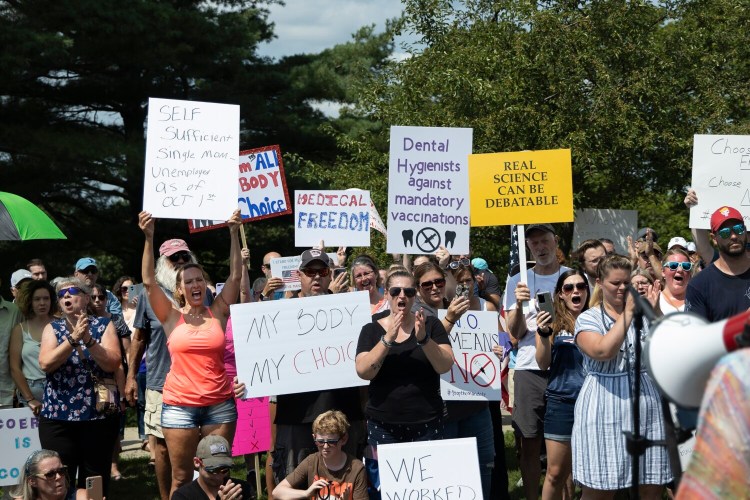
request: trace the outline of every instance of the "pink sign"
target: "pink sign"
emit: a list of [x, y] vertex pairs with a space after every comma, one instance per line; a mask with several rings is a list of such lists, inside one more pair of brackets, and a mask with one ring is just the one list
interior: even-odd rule
[[233, 457], [270, 450], [271, 428], [268, 397], [261, 398], [249, 398], [245, 400], [236, 399], [238, 415], [237, 425], [232, 448]]

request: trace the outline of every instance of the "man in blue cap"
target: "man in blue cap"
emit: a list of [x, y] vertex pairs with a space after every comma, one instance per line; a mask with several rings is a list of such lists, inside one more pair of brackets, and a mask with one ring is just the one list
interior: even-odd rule
[[[74, 275], [90, 287], [97, 283], [98, 276], [98, 268], [96, 260], [90, 257], [81, 257], [76, 263], [74, 271]], [[122, 314], [122, 307], [120, 302], [110, 290], [106, 290], [107, 298], [106, 310], [112, 314]]]

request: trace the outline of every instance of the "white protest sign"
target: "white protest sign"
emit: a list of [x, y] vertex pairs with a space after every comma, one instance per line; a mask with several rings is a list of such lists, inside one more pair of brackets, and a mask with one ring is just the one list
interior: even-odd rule
[[452, 254], [468, 254], [470, 221], [468, 173], [468, 155], [472, 153], [472, 128], [409, 127], [391, 127], [390, 143], [387, 232], [387, 253], [432, 254], [443, 244]]
[[716, 210], [724, 206], [729, 206], [737, 209], [742, 213], [746, 225], [750, 225], [750, 135], [694, 135], [692, 178], [691, 186], [695, 191], [698, 198], [698, 204], [690, 209], [690, 217], [689, 224], [691, 228], [710, 229], [710, 217]]
[[381, 497], [385, 500], [436, 499], [467, 500], [481, 500], [483, 496], [479, 468], [476, 438], [468, 438], [439, 440], [433, 441], [386, 444], [377, 446]]
[[18, 484], [23, 466], [30, 453], [41, 449], [38, 431], [38, 420], [29, 408], [0, 410], [0, 449], [2, 453], [0, 457], [0, 486]]
[[[441, 375], [441, 395], [444, 400], [466, 401], [470, 400], [489, 401], [501, 401], [501, 376], [500, 359], [492, 351], [493, 346], [498, 345], [498, 313], [491, 311], [466, 311], [455, 324], [449, 334], [453, 351], [454, 363], [449, 372]], [[437, 316], [442, 320], [447, 314], [447, 310], [440, 309]]]
[[[370, 205], [370, 223], [371, 229], [377, 230], [385, 236], [386, 234], [386, 227], [381, 218], [374, 203], [371, 198]], [[358, 188], [350, 188], [346, 191], [364, 191]]]
[[633, 210], [597, 209], [575, 209], [575, 217], [572, 247], [577, 248], [584, 240], [606, 238], [614, 241], [616, 254], [628, 255], [627, 236], [635, 237], [637, 231], [638, 211]]
[[367, 385], [366, 381], [357, 376], [354, 364], [358, 339], [362, 326], [371, 321], [369, 298], [368, 292], [362, 291], [301, 298], [231, 305], [235, 352], [239, 380], [247, 385], [246, 397], [259, 397]]
[[[274, 258], [270, 260], [271, 270], [271, 276], [281, 278], [283, 283], [282, 287], [276, 291], [293, 291], [301, 289], [301, 283], [299, 277], [299, 266], [301, 262], [301, 255], [295, 256]], [[334, 253], [326, 253], [332, 262], [337, 262], [337, 255]]]
[[[292, 213], [285, 177], [281, 152], [278, 144], [239, 152], [238, 184], [238, 205], [241, 211], [243, 223], [279, 216]], [[214, 229], [225, 226], [225, 221], [192, 219], [188, 221], [190, 233]]]
[[295, 192], [295, 246], [300, 247], [316, 245], [323, 239], [328, 245], [343, 246], [370, 246], [370, 191], [299, 190]]
[[148, 121], [145, 164], [143, 209], [160, 218], [227, 220], [237, 207], [237, 173], [239, 142], [239, 106], [223, 104], [150, 98], [148, 109]]

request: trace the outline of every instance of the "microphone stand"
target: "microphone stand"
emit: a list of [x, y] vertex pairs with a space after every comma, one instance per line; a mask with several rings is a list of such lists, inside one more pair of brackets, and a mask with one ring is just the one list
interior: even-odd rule
[[635, 289], [631, 284], [627, 286], [636, 306], [634, 312], [633, 323], [636, 334], [634, 368], [634, 383], [632, 389], [632, 413], [633, 428], [632, 432], [624, 432], [626, 439], [626, 449], [632, 458], [632, 476], [630, 498], [639, 499], [639, 483], [640, 458], [649, 447], [666, 445], [665, 441], [650, 440], [641, 435], [640, 428], [640, 407], [642, 351], [641, 338], [644, 325], [644, 316], [651, 322], [656, 321], [656, 316], [650, 304]]

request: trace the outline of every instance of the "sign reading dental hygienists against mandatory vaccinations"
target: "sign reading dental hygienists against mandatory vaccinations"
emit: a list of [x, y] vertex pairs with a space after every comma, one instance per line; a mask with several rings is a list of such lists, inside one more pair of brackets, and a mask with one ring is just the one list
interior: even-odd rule
[[634, 210], [596, 209], [577, 209], [575, 213], [575, 219], [572, 243], [572, 248], [577, 248], [584, 240], [606, 238], [614, 241], [616, 253], [623, 255], [628, 255], [627, 237], [636, 235], [638, 212]]
[[574, 221], [571, 154], [570, 149], [562, 149], [469, 155], [469, 181], [471, 201], [471, 226], [491, 226], [517, 224], [568, 222]]
[[[244, 223], [292, 213], [292, 209], [289, 199], [280, 149], [278, 145], [273, 145], [239, 152], [238, 184], [238, 203]], [[188, 220], [190, 232], [198, 232], [226, 226], [225, 221], [204, 220]]]
[[710, 216], [718, 209], [724, 206], [730, 206], [742, 212], [746, 225], [750, 225], [750, 135], [694, 135], [692, 178], [691, 187], [697, 192], [698, 204], [690, 209], [690, 217], [689, 224], [691, 228], [710, 229]]
[[38, 432], [38, 420], [29, 408], [0, 410], [0, 451], [0, 486], [19, 484], [22, 468], [26, 460], [31, 453], [41, 448]]
[[432, 254], [443, 244], [452, 254], [469, 254], [469, 217], [467, 157], [472, 151], [472, 128], [391, 127], [390, 143], [387, 230], [387, 253]]
[[239, 145], [239, 106], [213, 103], [149, 98], [145, 164], [143, 209], [158, 218], [227, 220], [237, 207], [237, 169]]
[[361, 386], [368, 383], [357, 376], [355, 368], [356, 347], [362, 326], [371, 321], [369, 298], [368, 292], [361, 291], [341, 294], [328, 294], [320, 296], [232, 305], [231, 311], [235, 351], [239, 381], [245, 383], [247, 390], [246, 397], [255, 397], [315, 391], [337, 388]]
[[483, 499], [478, 459], [476, 437], [467, 438], [377, 445], [381, 497], [385, 500], [409, 500], [413, 499], [428, 500], [479, 500]]
[[[449, 334], [453, 352], [454, 362], [449, 372], [441, 375], [441, 395], [444, 400], [466, 401], [470, 400], [489, 401], [501, 401], [501, 376], [500, 359], [491, 349], [498, 344], [498, 313], [489, 311], [467, 311], [456, 322]], [[447, 310], [440, 309], [437, 316], [442, 320], [447, 314]]]
[[294, 212], [295, 228], [295, 247], [313, 246], [319, 244], [322, 239], [327, 245], [340, 246], [370, 246], [370, 191], [298, 190], [295, 194], [295, 208]]

